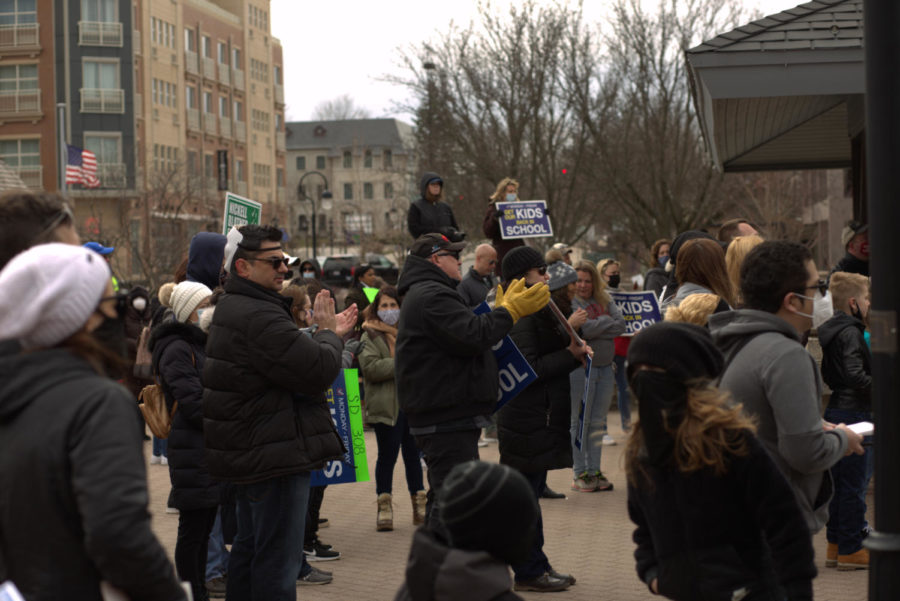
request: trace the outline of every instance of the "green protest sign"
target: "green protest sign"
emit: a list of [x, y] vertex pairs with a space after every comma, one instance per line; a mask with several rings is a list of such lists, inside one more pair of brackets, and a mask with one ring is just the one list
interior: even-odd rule
[[226, 191], [225, 200], [223, 233], [227, 234], [232, 227], [248, 224], [261, 224], [261, 211], [262, 207], [261, 203], [243, 197]]
[[363, 287], [363, 291], [365, 294], [370, 304], [375, 301], [374, 300], [379, 290], [373, 287]]

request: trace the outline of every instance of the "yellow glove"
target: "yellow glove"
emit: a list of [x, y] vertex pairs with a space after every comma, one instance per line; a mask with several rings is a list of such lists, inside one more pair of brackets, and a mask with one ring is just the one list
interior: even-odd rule
[[539, 283], [526, 288], [524, 279], [513, 280], [505, 291], [498, 284], [495, 307], [503, 307], [509, 312], [515, 322], [522, 317], [535, 313], [547, 305], [550, 299], [550, 292], [548, 286], [544, 283]]

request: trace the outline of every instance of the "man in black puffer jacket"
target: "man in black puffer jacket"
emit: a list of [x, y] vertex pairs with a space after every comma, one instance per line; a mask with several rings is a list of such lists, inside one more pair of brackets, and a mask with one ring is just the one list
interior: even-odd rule
[[431, 172], [425, 172], [420, 181], [420, 197], [411, 203], [408, 214], [408, 228], [414, 239], [433, 232], [445, 235], [453, 242], [459, 242], [465, 239], [466, 233], [460, 232], [451, 207], [443, 199], [443, 181], [437, 173]]
[[398, 399], [428, 466], [429, 488], [425, 523], [438, 528], [440, 521], [435, 494], [454, 465], [478, 458], [477, 443], [481, 428], [491, 424], [489, 417], [498, 399], [499, 384], [497, 366], [491, 348], [508, 333], [518, 318], [538, 310], [547, 304], [550, 295], [546, 285], [525, 289], [522, 281], [510, 286], [505, 295], [498, 294], [496, 308], [491, 312], [476, 316], [466, 305], [455, 288], [460, 278], [459, 254], [465, 243], [453, 243], [445, 236], [434, 232], [419, 238], [413, 243], [399, 279], [399, 292], [404, 298], [401, 308], [395, 359], [395, 368]]
[[335, 430], [324, 392], [341, 370], [342, 337], [356, 322], [355, 306], [336, 316], [332, 299], [322, 293], [315, 299], [314, 318], [320, 328], [312, 338], [299, 331], [290, 314], [291, 299], [279, 294], [287, 270], [280, 244], [282, 231], [270, 226], [249, 225], [230, 231], [224, 259], [229, 272], [224, 294], [217, 303], [207, 343], [208, 356], [203, 371], [204, 394], [203, 405], [206, 456], [212, 477], [236, 483], [238, 529], [229, 561], [227, 598], [276, 601], [296, 599], [296, 584], [302, 551], [305, 509], [309, 491], [309, 472], [342, 455], [343, 446]]

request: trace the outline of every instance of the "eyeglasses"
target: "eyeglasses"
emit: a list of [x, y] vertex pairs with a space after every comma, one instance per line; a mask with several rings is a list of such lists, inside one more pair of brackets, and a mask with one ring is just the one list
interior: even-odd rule
[[276, 257], [271, 257], [267, 258], [248, 258], [245, 260], [252, 261], [256, 261], [268, 263], [272, 268], [272, 269], [277, 271], [281, 265], [288, 266], [290, 259], [286, 258]]
[[817, 289], [820, 294], [824, 297], [828, 290], [828, 283], [824, 280], [820, 279], [813, 285], [804, 287], [804, 290], [813, 289]]
[[307, 272], [311, 273], [315, 273], [315, 269], [311, 267], [305, 267], [301, 270], [303, 273], [307, 273]]
[[34, 242], [40, 241], [48, 234], [54, 230], [65, 221], [74, 222], [74, 217], [72, 212], [68, 205], [64, 204], [55, 216], [47, 222], [47, 224], [39, 234], [35, 237]]
[[457, 260], [457, 262], [460, 258], [460, 252], [458, 251], [454, 252], [450, 251], [450, 252], [439, 253], [435, 253], [436, 256], [441, 257], [446, 256], [450, 256]]

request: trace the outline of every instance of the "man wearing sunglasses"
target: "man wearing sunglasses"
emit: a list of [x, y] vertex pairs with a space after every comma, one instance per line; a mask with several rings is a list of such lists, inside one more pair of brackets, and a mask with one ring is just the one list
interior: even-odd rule
[[312, 337], [299, 331], [290, 313], [292, 299], [279, 294], [288, 267], [280, 245], [282, 231], [272, 226], [247, 225], [229, 232], [225, 249], [225, 267], [229, 274], [224, 286], [225, 294], [218, 300], [209, 333], [204, 371], [203, 426], [207, 460], [211, 476], [235, 484], [237, 531], [229, 561], [226, 598], [294, 601], [304, 539], [304, 526], [311, 470], [321, 468], [326, 461], [342, 457], [344, 448], [336, 432], [324, 393], [341, 370], [342, 337], [356, 324], [356, 305], [335, 316], [333, 301], [326, 291], [314, 298], [313, 318], [319, 328]]
[[845, 455], [863, 453], [862, 438], [844, 425], [824, 422], [821, 416], [822, 385], [816, 362], [799, 341], [831, 307], [826, 285], [820, 278], [809, 250], [801, 244], [784, 241], [767, 241], [757, 246], [747, 255], [741, 270], [741, 289], [745, 309], [715, 314], [709, 318], [709, 328], [726, 361], [720, 383], [758, 424], [757, 435], [791, 485], [811, 532], [816, 533], [825, 523], [833, 488], [829, 469]]
[[485, 300], [488, 292], [497, 285], [493, 275], [497, 262], [497, 251], [489, 244], [481, 244], [476, 247], [474, 264], [463, 277], [457, 289], [460, 295], [469, 307], [475, 307]]
[[495, 310], [476, 316], [456, 290], [460, 277], [460, 254], [466, 243], [451, 241], [441, 233], [431, 233], [419, 237], [412, 245], [399, 279], [398, 290], [405, 297], [401, 308], [395, 358], [395, 368], [398, 399], [427, 464], [429, 487], [425, 521], [433, 528], [442, 528], [435, 494], [454, 465], [478, 458], [477, 445], [481, 428], [491, 425], [490, 416], [498, 399], [499, 386], [497, 366], [491, 348], [507, 335], [516, 320], [544, 308], [549, 300], [549, 291], [545, 283], [525, 288], [523, 279], [514, 281], [504, 293], [498, 292]]

